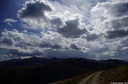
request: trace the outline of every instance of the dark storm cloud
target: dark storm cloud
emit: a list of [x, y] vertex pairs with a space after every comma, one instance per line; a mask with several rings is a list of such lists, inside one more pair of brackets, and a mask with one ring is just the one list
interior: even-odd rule
[[63, 25], [63, 23], [61, 19], [59, 18], [55, 18], [50, 21], [52, 27], [59, 27]]
[[43, 2], [38, 1], [34, 3], [27, 3], [24, 9], [23, 7], [22, 9], [18, 11], [18, 16], [21, 18], [45, 18], [45, 16], [44, 12], [47, 11], [51, 11], [52, 10], [50, 6]]
[[99, 36], [95, 34], [89, 34], [84, 38], [88, 40], [86, 41], [93, 41], [97, 39], [98, 39]]
[[40, 44], [40, 47], [45, 48], [47, 48], [51, 46], [52, 45], [48, 42], [44, 42]]
[[[128, 28], [128, 1], [126, 0], [110, 0], [112, 1], [108, 1], [103, 3], [96, 4], [98, 5], [94, 7], [95, 12], [99, 11], [99, 14], [100, 14], [97, 19], [100, 18], [102, 18], [100, 24], [104, 24], [99, 27], [104, 28], [103, 31], [104, 29], [107, 35], [106, 37], [110, 39], [113, 39], [118, 37], [119, 38], [124, 37], [128, 35], [128, 30], [127, 32]], [[96, 14], [98, 15], [97, 12]], [[96, 24], [97, 26], [97, 23]]]
[[115, 29], [127, 28], [128, 26], [128, 17], [120, 19], [112, 20], [110, 24], [113, 25], [111, 27]]
[[111, 11], [112, 15], [118, 17], [123, 16], [128, 14], [128, 2], [122, 2], [112, 5], [112, 7], [110, 11]]
[[63, 47], [61, 45], [57, 44], [52, 44], [48, 42], [44, 42], [40, 44], [40, 47], [43, 48], [50, 48], [57, 49], [61, 49]]
[[54, 46], [53, 44], [51, 48], [55, 49], [59, 49], [63, 47], [62, 46], [58, 44], [54, 44]]
[[11, 50], [7, 53], [10, 53], [15, 56], [38, 56], [43, 55], [43, 53], [38, 51], [34, 51], [30, 53], [20, 52], [17, 50], [9, 49]]
[[[63, 37], [70, 38], [77, 38], [81, 36], [81, 35], [86, 33], [88, 31], [85, 29], [80, 29], [80, 25], [81, 27], [79, 19], [70, 20], [64, 21], [61, 17], [57, 16], [55, 16], [49, 15], [49, 19], [46, 15], [45, 17], [45, 11], [50, 11], [51, 13], [52, 9], [52, 6], [46, 4], [45, 2], [37, 1], [38, 2], [30, 3], [26, 3], [25, 7], [18, 11], [18, 16], [24, 21], [31, 25], [39, 27], [37, 26], [41, 25], [39, 26], [44, 27], [48, 28], [46, 27], [49, 26], [52, 28], [56, 28], [58, 33], [62, 35]], [[41, 18], [43, 19], [38, 19]], [[35, 19], [32, 19], [33, 18]]]
[[126, 30], [116, 30], [112, 31], [108, 31], [107, 33], [107, 35], [108, 33], [107, 38], [111, 39], [121, 37], [128, 36], [128, 30], [124, 31]]
[[71, 48], [76, 50], [80, 50], [79, 46], [75, 44], [71, 44], [70, 47]]
[[4, 54], [8, 54], [9, 50], [8, 49], [4, 49], [0, 48], [0, 55]]
[[82, 34], [87, 33], [87, 30], [85, 29], [80, 29], [79, 26], [79, 19], [74, 19], [76, 20], [70, 20], [66, 21], [66, 26], [65, 26], [62, 28], [58, 28], [58, 33], [59, 33], [63, 36], [67, 38], [77, 38], [81, 36]]
[[10, 45], [14, 45], [14, 41], [13, 38], [2, 38], [2, 39], [1, 43], [6, 44], [12, 46]]

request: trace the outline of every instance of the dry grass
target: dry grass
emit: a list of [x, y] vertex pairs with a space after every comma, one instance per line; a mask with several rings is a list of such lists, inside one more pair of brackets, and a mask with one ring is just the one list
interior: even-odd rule
[[128, 82], [128, 65], [122, 65], [124, 66], [117, 67], [103, 72], [100, 76], [100, 78], [104, 84], [109, 84], [111, 82]]

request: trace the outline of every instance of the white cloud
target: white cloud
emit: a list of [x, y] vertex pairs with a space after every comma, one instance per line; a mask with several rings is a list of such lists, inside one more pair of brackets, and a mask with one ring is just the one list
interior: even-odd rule
[[[2, 32], [1, 41], [2, 45], [0, 45], [0, 48], [10, 49], [12, 54], [19, 55], [27, 56], [34, 55], [45, 55], [51, 58], [50, 54], [54, 55], [58, 57], [60, 54], [63, 58], [64, 55], [71, 57], [73, 57], [71, 55], [77, 56], [78, 54], [82, 56], [79, 57], [84, 57], [86, 55], [90, 56], [90, 57], [99, 59], [100, 58], [107, 58], [116, 56], [121, 52], [117, 52], [120, 50], [125, 51], [126, 47], [123, 46], [128, 46], [126, 42], [128, 38], [126, 37], [128, 34], [127, 24], [128, 20], [127, 0], [29, 0], [29, 1], [25, 3], [23, 7], [18, 11], [17, 15], [18, 17], [21, 21], [23, 26], [28, 28], [30, 28], [23, 31], [18, 31], [17, 29], [11, 30], [13, 31], [6, 30]], [[37, 33], [33, 33], [28, 30], [32, 30], [38, 31], [36, 30], [40, 31]], [[120, 12], [123, 11], [125, 12]], [[6, 46], [9, 45], [11, 46]]]
[[8, 18], [3, 21], [5, 22], [9, 25], [12, 26], [12, 23], [16, 23], [17, 21], [17, 20], [10, 18]]
[[[17, 15], [21, 20], [25, 22], [30, 26], [33, 26], [30, 28], [36, 28], [34, 29], [43, 28], [41, 29], [47, 28], [51, 29], [51, 28], [57, 31], [61, 34], [62, 34], [62, 36], [66, 37], [64, 33], [65, 32], [61, 33], [61, 32], [57, 30], [65, 29], [65, 28], [69, 30], [76, 31], [77, 35], [78, 33], [80, 34], [75, 37], [81, 36], [80, 35], [85, 33], [81, 31], [85, 31], [87, 28], [87, 27], [83, 21], [84, 21], [84, 20], [83, 16], [81, 12], [75, 11], [77, 8], [77, 10], [80, 8], [76, 7], [78, 6], [72, 5], [69, 7], [70, 6], [65, 6], [57, 2], [44, 1], [40, 0], [42, 1], [28, 2], [27, 1], [23, 8], [18, 11]], [[71, 24], [67, 23], [72, 20], [76, 21], [74, 20], [77, 19], [79, 23], [73, 24], [78, 26], [75, 28], [71, 28], [70, 30], [69, 25]], [[78, 32], [75, 30], [76, 28], [78, 31]], [[69, 32], [69, 34], [71, 34], [73, 33]], [[62, 10], [65, 9], [64, 11]], [[37, 6], [38, 4], [38, 8]], [[72, 35], [73, 36], [75, 34]], [[32, 13], [33, 12], [35, 13]], [[71, 35], [69, 36], [70, 37]]]
[[[65, 52], [65, 51], [69, 50], [71, 51], [77, 49], [75, 48], [70, 46], [72, 42], [76, 43], [77, 40], [72, 41], [72, 39], [61, 37], [57, 32], [49, 31], [44, 33], [44, 32], [41, 33], [37, 35], [38, 34], [29, 33], [23, 32], [25, 31], [21, 32], [16, 29], [11, 30], [13, 31], [6, 30], [5, 29], [2, 33], [1, 39], [0, 37], [0, 42], [2, 42], [0, 46], [0, 49], [5, 49], [9, 50], [8, 55], [9, 53], [15, 56], [42, 56], [40, 55], [44, 56], [44, 54], [50, 51], [61, 51], [61, 50]], [[80, 48], [78, 52], [79, 53], [81, 52], [85, 53], [83, 52], [88, 52], [88, 48], [78, 45], [76, 45]], [[4, 39], [8, 38], [6, 37], [11, 38], [6, 42]], [[60, 53], [58, 52], [57, 52], [55, 53]], [[67, 55], [69, 53], [68, 51]]]
[[128, 50], [128, 47], [122, 47], [121, 50]]
[[127, 5], [128, 0], [119, 0], [115, 1], [117, 0], [111, 0], [113, 1], [108, 1], [103, 3], [99, 3], [95, 6], [93, 7], [91, 11], [92, 15], [91, 19], [92, 18], [91, 24], [92, 22], [92, 26], [94, 26], [94, 28], [93, 28], [95, 33], [100, 34], [100, 33], [104, 33], [105, 36], [110, 39], [121, 37], [127, 36], [128, 35], [127, 32], [127, 26], [128, 26], [127, 24], [128, 20], [127, 22], [128, 14], [127, 16], [128, 12], [128, 6], [127, 8], [128, 3]]

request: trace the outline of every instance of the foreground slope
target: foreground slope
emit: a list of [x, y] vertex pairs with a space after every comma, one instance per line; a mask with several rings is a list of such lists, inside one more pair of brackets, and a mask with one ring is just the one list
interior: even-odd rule
[[120, 66], [119, 67], [113, 68], [109, 70], [107, 70], [101, 73], [100, 78], [102, 83], [105, 84], [110, 84], [112, 82], [124, 82], [122, 83], [128, 82], [128, 64]]

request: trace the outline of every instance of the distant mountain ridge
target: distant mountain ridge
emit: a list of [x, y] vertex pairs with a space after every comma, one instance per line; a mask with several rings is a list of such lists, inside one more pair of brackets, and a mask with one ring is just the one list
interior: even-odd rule
[[10, 67], [15, 66], [39, 66], [43, 64], [50, 63], [50, 62], [59, 60], [59, 58], [50, 58], [52, 59], [47, 58], [35, 57], [30, 57], [32, 58], [20, 59], [14, 59], [1, 62], [0, 61], [0, 65], [7, 66], [12, 66]]
[[99, 67], [100, 64], [100, 66], [104, 65], [102, 66], [106, 65], [110, 65], [114, 66], [118, 65], [116, 66], [127, 63], [126, 61], [114, 59], [102, 60], [97, 60], [82, 58], [65, 58], [67, 59], [59, 58], [54, 58], [56, 57], [51, 58], [47, 58], [35, 57], [30, 57], [32, 58], [20, 59], [14, 59], [6, 61], [0, 62], [0, 65], [13, 67], [14, 65], [14, 67], [19, 66], [41, 66], [42, 65], [51, 63], [56, 62], [61, 62], [70, 63], [74, 63], [74, 64], [82, 67], [90, 65], [93, 65], [90, 67], [94, 66], [92, 67]]
[[16, 84], [32, 84], [30, 83], [39, 84], [47, 84], [51, 82], [64, 79], [81, 74], [98, 71], [110, 69], [114, 67], [120, 66], [121, 65], [128, 64], [128, 62], [123, 61], [114, 59], [106, 60], [94, 60], [83, 58], [69, 58], [65, 59], [55, 58], [48, 59], [50, 58], [45, 58], [31, 57], [33, 58], [21, 59], [15, 59], [7, 61], [1, 62], [0, 63], [0, 81], [2, 82], [11, 81], [11, 83]]

